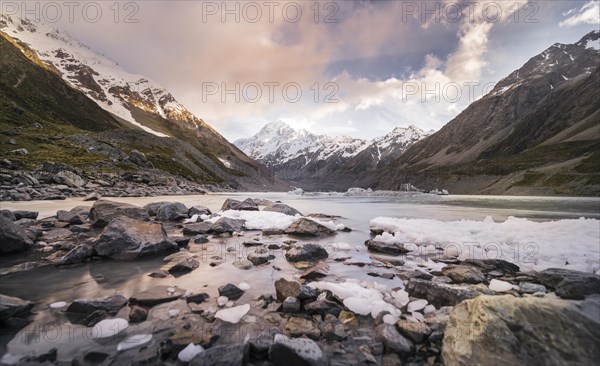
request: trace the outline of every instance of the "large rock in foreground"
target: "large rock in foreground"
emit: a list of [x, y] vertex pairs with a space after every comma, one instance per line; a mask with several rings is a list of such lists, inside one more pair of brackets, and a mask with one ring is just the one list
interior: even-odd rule
[[600, 338], [600, 297], [589, 298], [580, 302], [549, 298], [526, 297], [520, 299], [506, 294], [505, 296], [482, 296], [463, 302], [454, 308], [448, 322], [443, 343], [442, 357], [446, 365], [595, 365], [600, 357], [600, 348], [597, 343]]
[[309, 236], [316, 237], [323, 236], [332, 235], [336, 233], [335, 231], [315, 221], [305, 218], [301, 218], [296, 221], [289, 226], [285, 231], [286, 234], [301, 236]]
[[90, 210], [89, 217], [89, 221], [93, 227], [106, 227], [114, 218], [122, 216], [144, 221], [148, 221], [150, 218], [147, 210], [141, 207], [128, 204], [104, 200], [97, 200]]
[[0, 254], [19, 252], [26, 250], [33, 245], [32, 240], [28, 237], [23, 229], [12, 221], [3, 216], [0, 216]]
[[100, 237], [94, 244], [94, 249], [98, 255], [108, 257], [119, 260], [127, 260], [163, 252], [174, 252], [179, 250], [178, 245], [169, 240], [162, 224], [142, 221], [137, 220], [126, 217], [118, 217], [111, 222], [104, 230]]

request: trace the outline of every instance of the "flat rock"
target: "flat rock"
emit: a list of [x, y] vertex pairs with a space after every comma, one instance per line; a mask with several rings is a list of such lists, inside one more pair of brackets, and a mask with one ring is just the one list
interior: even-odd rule
[[[24, 318], [30, 315], [31, 310], [35, 304], [32, 302], [15, 297], [8, 296], [0, 294], [0, 324], [11, 327], [14, 322], [12, 322], [12, 319], [17, 318]], [[23, 326], [26, 324], [22, 324]]]
[[285, 214], [285, 215], [294, 216], [298, 215], [303, 216], [299, 211], [285, 204], [281, 203], [276, 203], [269, 205], [262, 210], [264, 211], [273, 212], [277, 212]]
[[[95, 299], [93, 300], [81, 299], [73, 301], [65, 310], [65, 314], [71, 323], [78, 324], [83, 324], [87, 326], [92, 325], [90, 320], [94, 318], [98, 321], [109, 316], [115, 316], [120, 309], [127, 304], [127, 299], [119, 294], [102, 299]], [[90, 316], [95, 313], [96, 313], [96, 316]], [[106, 316], [102, 313], [106, 313]]]
[[[143, 306], [152, 306], [176, 300], [183, 296], [186, 292], [184, 290], [178, 287], [174, 286], [173, 287], [167, 286], [156, 286], [130, 297], [129, 302], [132, 304]], [[167, 291], [170, 289], [174, 290], [171, 292]]]
[[416, 323], [411, 321], [403, 320], [399, 320], [396, 324], [398, 330], [401, 334], [417, 344], [419, 344], [426, 340], [432, 332], [430, 328], [424, 323]]
[[442, 357], [445, 365], [473, 364], [484, 365], [502, 364], [511, 365], [595, 365], [600, 357], [600, 348], [597, 343], [600, 336], [600, 297], [592, 297], [582, 301], [567, 301], [555, 298], [522, 297], [518, 298], [511, 295], [502, 296], [482, 296], [462, 302], [452, 310], [444, 335], [442, 349]]
[[402, 243], [389, 243], [373, 240], [375, 239], [370, 239], [364, 242], [370, 252], [375, 252], [390, 255], [397, 255], [404, 254], [409, 252]]
[[81, 263], [94, 254], [94, 250], [92, 246], [88, 244], [81, 244], [71, 250], [60, 259], [60, 264], [70, 264]]
[[480, 268], [485, 273], [493, 271], [501, 271], [505, 273], [517, 273], [520, 269], [518, 265], [512, 263], [505, 260], [499, 259], [467, 259], [462, 264], [475, 266]]

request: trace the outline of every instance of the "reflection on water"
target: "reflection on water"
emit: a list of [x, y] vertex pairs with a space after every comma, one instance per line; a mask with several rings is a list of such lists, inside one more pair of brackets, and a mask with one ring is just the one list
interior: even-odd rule
[[[213, 299], [218, 296], [218, 287], [230, 282], [236, 284], [247, 281], [252, 287], [240, 301], [248, 302], [262, 294], [274, 292], [273, 282], [279, 278], [298, 276], [300, 272], [287, 263], [282, 252], [272, 251], [275, 258], [271, 263], [248, 270], [238, 270], [232, 263], [239, 258], [244, 258], [251, 250], [240, 245], [261, 233], [247, 232], [244, 237], [212, 240], [210, 245], [190, 244], [189, 251], [200, 260], [200, 267], [192, 272], [177, 278], [152, 278], [147, 275], [165, 265], [161, 258], [155, 258], [128, 262], [98, 261], [66, 267], [41, 267], [30, 271], [3, 276], [0, 281], [0, 293], [34, 301], [38, 312], [34, 320], [43, 323], [57, 322], [56, 314], [47, 311], [49, 303], [60, 301], [70, 301], [80, 298], [97, 298], [117, 294], [127, 297], [157, 285], [177, 286], [197, 292], [208, 292]], [[280, 200], [305, 214], [322, 213], [341, 216], [340, 222], [354, 230], [348, 233], [340, 233], [332, 238], [310, 241], [325, 244], [334, 242], [351, 244], [352, 250], [338, 251], [335, 246], [329, 247], [332, 258], [352, 257], [354, 262], [371, 262], [363, 242], [370, 237], [368, 220], [380, 216], [435, 219], [445, 221], [463, 219], [481, 220], [490, 215], [497, 221], [504, 221], [509, 216], [540, 220], [586, 217], [591, 218], [600, 218], [600, 198], [516, 197], [464, 196], [439, 196], [420, 194], [409, 194], [399, 197], [376, 197], [294, 196], [283, 193], [236, 193], [195, 196], [140, 198], [114, 198], [113, 200], [140, 205], [160, 201], [180, 201], [188, 206], [201, 205], [217, 212], [226, 198], [243, 199], [247, 197]], [[28, 202], [2, 203], [2, 209], [16, 209], [40, 211], [40, 218], [50, 216], [60, 209], [69, 209], [75, 206], [93, 204], [74, 199], [56, 202]], [[329, 260], [331, 269], [328, 279], [345, 278], [374, 279], [365, 275], [369, 270]], [[0, 269], [29, 260], [39, 254], [31, 253], [3, 258]], [[273, 242], [280, 243], [288, 238], [284, 237], [259, 238], [264, 243]], [[221, 257], [224, 263], [212, 268], [210, 263], [215, 261], [215, 256]], [[6, 334], [1, 335], [0, 352], [7, 343]], [[235, 251], [228, 252], [227, 247], [235, 247]]]

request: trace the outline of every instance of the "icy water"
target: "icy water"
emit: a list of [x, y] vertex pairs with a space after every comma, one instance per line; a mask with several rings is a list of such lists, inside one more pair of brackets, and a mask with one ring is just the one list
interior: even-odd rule
[[[368, 276], [366, 272], [378, 272], [379, 268], [369, 265], [372, 261], [363, 242], [370, 238], [369, 220], [380, 216], [404, 218], [436, 219], [444, 222], [464, 219], [481, 220], [490, 215], [499, 223], [512, 216], [539, 221], [580, 218], [600, 218], [600, 198], [461, 196], [439, 196], [423, 194], [405, 194], [400, 196], [370, 197], [336, 195], [298, 196], [281, 193], [237, 193], [232, 194], [213, 194], [198, 196], [178, 196], [108, 199], [139, 205], [161, 201], [179, 201], [189, 206], [196, 205], [206, 206], [214, 212], [218, 211], [226, 198], [244, 199], [248, 197], [281, 201], [299, 210], [305, 215], [316, 213], [340, 216], [336, 221], [351, 228], [352, 232], [341, 232], [330, 238], [308, 241], [327, 245], [330, 253], [328, 281], [349, 278], [382, 282], [392, 287], [398, 279], [388, 280]], [[261, 237], [260, 232], [248, 231], [241, 237], [214, 239], [207, 245], [190, 244], [189, 251], [201, 261], [200, 267], [187, 275], [162, 279], [150, 278], [148, 274], [159, 269], [166, 264], [161, 257], [130, 262], [99, 261], [59, 268], [49, 266], [0, 277], [0, 293], [36, 302], [34, 321], [42, 328], [48, 325], [59, 325], [66, 322], [62, 314], [50, 311], [47, 305], [59, 301], [70, 301], [81, 298], [98, 298], [118, 294], [127, 297], [157, 285], [177, 286], [196, 292], [207, 292], [214, 300], [218, 295], [218, 287], [230, 283], [248, 282], [252, 287], [238, 302], [252, 302], [261, 294], [274, 293], [273, 282], [281, 277], [296, 278], [301, 272], [286, 262], [282, 252], [273, 251], [275, 258], [271, 263], [248, 270], [237, 270], [232, 264], [238, 257], [244, 257], [254, 249], [242, 247], [241, 243], [259, 236], [262, 243], [281, 243], [289, 238], [285, 236]], [[68, 199], [64, 201], [22, 202], [6, 202], [0, 204], [2, 209], [39, 211], [42, 218], [54, 215], [57, 210], [92, 204], [78, 199]], [[12, 354], [34, 349], [38, 353], [57, 346], [60, 342], [65, 348], [82, 346], [70, 339], [60, 337], [56, 340], [40, 339], [33, 342], [12, 342], [7, 348]], [[2, 257], [0, 269], [31, 260], [35, 254]], [[0, 334], [0, 354], [4, 353], [13, 334]], [[215, 267], [209, 266], [213, 256], [221, 256], [225, 262]], [[334, 261], [341, 258], [352, 258], [345, 263]], [[170, 235], [180, 235], [180, 231], [169, 231]], [[340, 250], [339, 243], [345, 243], [347, 248]], [[233, 246], [237, 251], [226, 251]]]

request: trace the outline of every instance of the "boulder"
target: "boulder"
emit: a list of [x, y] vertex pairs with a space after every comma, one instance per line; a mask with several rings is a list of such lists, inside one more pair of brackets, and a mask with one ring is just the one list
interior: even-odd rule
[[171, 202], [162, 201], [160, 202], [153, 202], [145, 205], [143, 208], [147, 210], [149, 215], [152, 216], [156, 216], [157, 213], [159, 209], [162, 205], [170, 203]]
[[185, 294], [185, 290], [175, 286], [171, 287], [167, 286], [157, 286], [141, 292], [129, 298], [129, 303], [133, 305], [138, 305], [147, 307], [151, 307], [160, 304], [168, 302], [174, 301], [180, 298]]
[[333, 235], [337, 232], [317, 222], [307, 218], [300, 218], [290, 225], [284, 232], [289, 235], [306, 236], [318, 237], [323, 236]]
[[301, 307], [301, 303], [299, 299], [295, 297], [287, 297], [284, 301], [282, 305], [283, 312], [288, 313], [297, 313], [300, 311]]
[[240, 201], [232, 199], [227, 199], [222, 206], [221, 211], [233, 210], [244, 211], [259, 211], [258, 205], [255, 204], [253, 200], [249, 199], [243, 200], [245, 201]]
[[455, 283], [464, 283], [475, 284], [485, 282], [486, 278], [480, 270], [475, 267], [463, 265], [449, 265], [442, 269], [443, 275], [448, 277], [452, 279]]
[[600, 294], [600, 275], [559, 268], [549, 268], [537, 273], [537, 278], [540, 283], [547, 287], [554, 289], [557, 295], [566, 299], [583, 299], [585, 296], [593, 294]]
[[244, 291], [232, 284], [228, 284], [218, 288], [219, 295], [227, 297], [230, 300], [238, 300], [244, 293]]
[[96, 201], [101, 199], [103, 197], [98, 193], [94, 192], [87, 195], [83, 198], [83, 201]]
[[375, 239], [370, 239], [364, 242], [368, 250], [373, 252], [382, 253], [390, 255], [398, 255], [408, 253], [410, 250], [406, 249], [402, 243], [389, 243], [373, 240]]
[[60, 259], [60, 264], [70, 264], [81, 263], [94, 254], [94, 250], [92, 246], [84, 243], [79, 245], [71, 250], [65, 255]]
[[163, 222], [172, 221], [176, 221], [182, 219], [188, 218], [188, 208], [184, 204], [177, 202], [171, 203], [166, 203], [160, 206], [156, 214], [156, 220]]
[[317, 244], [295, 244], [289, 249], [285, 252], [285, 257], [288, 262], [304, 262], [302, 261], [316, 262], [320, 260], [328, 258], [328, 254], [326, 250], [321, 246]]
[[80, 225], [85, 223], [87, 214], [89, 214], [88, 207], [78, 206], [69, 211], [59, 210], [56, 216], [59, 221], [68, 223], [72, 225]]
[[127, 260], [149, 255], [165, 252], [177, 252], [179, 248], [177, 244], [169, 240], [162, 224], [142, 221], [126, 217], [118, 217], [113, 220], [104, 230], [98, 239], [93, 245], [97, 255], [119, 260]]
[[211, 227], [212, 232], [216, 234], [228, 233], [232, 233], [236, 231], [241, 231], [244, 226], [245, 220], [226, 218], [228, 217], [222, 217], [212, 224]]
[[279, 280], [275, 281], [274, 286], [275, 286], [276, 294], [278, 301], [283, 302], [289, 297], [299, 297], [302, 291], [300, 283], [295, 281], [289, 281], [284, 278], [280, 278]]
[[32, 211], [18, 210], [12, 212], [15, 217], [15, 222], [16, 220], [27, 219], [35, 220], [38, 218], [39, 214], [38, 212]]
[[199, 263], [195, 258], [188, 257], [178, 261], [169, 268], [168, 272], [174, 275], [188, 273], [199, 267]]
[[414, 322], [406, 320], [399, 320], [396, 324], [398, 330], [401, 334], [417, 344], [419, 344], [426, 340], [432, 332], [430, 328], [424, 323]]
[[85, 181], [81, 177], [75, 173], [67, 170], [63, 170], [54, 175], [53, 179], [55, 183], [67, 185], [67, 186], [77, 188], [81, 188], [85, 185]]
[[310, 315], [318, 314], [324, 317], [328, 314], [338, 317], [342, 310], [342, 307], [338, 304], [336, 302], [325, 299], [320, 298], [316, 300], [308, 303], [305, 303], [304, 308], [306, 313]]
[[298, 215], [303, 216], [299, 211], [285, 204], [281, 203], [276, 203], [271, 205], [264, 208], [263, 211], [276, 212], [282, 213], [286, 215], [293, 216], [294, 216]]
[[0, 254], [12, 253], [25, 251], [30, 248], [33, 244], [32, 240], [27, 235], [24, 229], [17, 225], [11, 220], [3, 216], [0, 216]]
[[[95, 318], [103, 312], [107, 314], [105, 317], [111, 316], [115, 316], [121, 308], [127, 304], [127, 299], [119, 294], [102, 299], [88, 300], [82, 299], [73, 301], [65, 310], [65, 314], [70, 322], [74, 324], [82, 324], [88, 326], [91, 322], [91, 320]], [[96, 314], [92, 316], [95, 312]]]
[[15, 319], [23, 319], [30, 315], [31, 310], [35, 304], [29, 301], [18, 298], [0, 294], [0, 325], [4, 326], [11, 327], [16, 324], [25, 325], [26, 321], [12, 321]]
[[444, 306], [453, 306], [465, 300], [481, 295], [481, 293], [467, 286], [459, 285], [452, 285], [434, 282], [415, 278], [411, 278], [408, 282], [406, 289], [410, 296], [416, 298], [425, 299], [437, 308]]
[[146, 320], [148, 316], [148, 311], [146, 308], [136, 305], [132, 305], [130, 308], [129, 317], [129, 321], [135, 323], [141, 322]]
[[600, 338], [600, 296], [577, 302], [545, 297], [546, 298], [528, 297], [518, 298], [511, 295], [503, 296], [482, 296], [462, 302], [452, 310], [443, 338], [442, 357], [445, 365], [473, 364], [486, 365], [595, 365], [600, 357], [600, 348], [597, 343]]
[[249, 254], [248, 253], [247, 259], [253, 263], [253, 265], [257, 266], [259, 265], [268, 263], [270, 258], [270, 254], [269, 254], [268, 250], [267, 250], [263, 248], [259, 248], [253, 252]]
[[1, 216], [10, 220], [11, 221], [15, 221], [17, 220], [16, 217], [12, 211], [3, 209], [4, 210], [0, 210], [0, 216]]
[[200, 215], [198, 216], [206, 215], [210, 215], [212, 214], [211, 210], [206, 207], [202, 206], [192, 206], [188, 211], [188, 216], [191, 217], [194, 215]]
[[280, 334], [276, 334], [273, 343], [270, 348], [268, 354], [271, 361], [276, 365], [289, 365], [316, 366], [327, 365], [329, 364], [326, 355], [315, 341], [307, 338], [296, 338], [292, 339]]
[[411, 354], [414, 352], [415, 348], [414, 344], [408, 339], [399, 333], [393, 325], [385, 324], [381, 324], [375, 328], [374, 335], [374, 339], [379, 342], [383, 343], [384, 347], [386, 351], [391, 353], [406, 354]]
[[207, 222], [202, 222], [200, 223], [186, 224], [183, 229], [183, 235], [194, 236], [200, 234], [206, 234], [210, 232], [211, 230], [211, 224]]
[[98, 228], [107, 226], [114, 218], [122, 216], [138, 220], [148, 221], [150, 218], [147, 210], [141, 207], [128, 204], [104, 200], [97, 200], [90, 210], [88, 217], [92, 226]]

